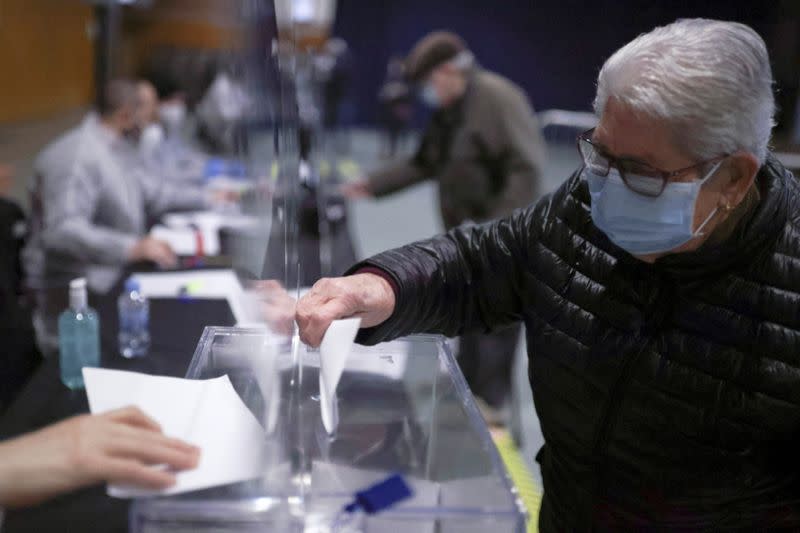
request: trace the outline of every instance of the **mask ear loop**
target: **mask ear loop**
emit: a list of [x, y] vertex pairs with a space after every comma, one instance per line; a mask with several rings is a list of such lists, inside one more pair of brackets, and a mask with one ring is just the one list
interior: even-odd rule
[[[694, 232], [693, 238], [704, 236], [703, 229], [719, 211], [719, 206], [716, 206], [712, 211]], [[698, 193], [703, 184], [711, 178], [721, 165], [723, 161], [718, 161], [701, 180], [698, 181]], [[731, 209], [730, 203], [726, 203], [725, 212], [729, 212]]]
[[693, 238], [701, 236], [704, 236], [703, 229], [710, 221], [719, 211], [718, 205], [707, 217], [701, 224], [693, 234]]

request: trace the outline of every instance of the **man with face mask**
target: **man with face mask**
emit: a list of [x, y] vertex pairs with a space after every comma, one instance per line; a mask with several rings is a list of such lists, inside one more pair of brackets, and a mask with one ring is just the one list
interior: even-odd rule
[[181, 131], [185, 124], [187, 112], [186, 105], [184, 98], [181, 94], [172, 94], [159, 103], [159, 114], [169, 137], [181, 135]]
[[[411, 159], [370, 174], [365, 180], [345, 187], [344, 192], [351, 197], [383, 196], [428, 179], [438, 180], [441, 215], [445, 226], [448, 230], [465, 222], [480, 223], [510, 214], [514, 209], [527, 206], [535, 200], [545, 153], [543, 140], [532, 109], [523, 91], [509, 80], [479, 67], [462, 39], [451, 32], [437, 31], [426, 36], [415, 45], [405, 62], [406, 76], [416, 85], [419, 97], [433, 112], [419, 148]], [[471, 389], [493, 409], [484, 409], [484, 414], [499, 422], [496, 409], [504, 406], [511, 388], [511, 368], [519, 333], [519, 327], [511, 327], [492, 335], [468, 334], [461, 339], [459, 362]]]
[[535, 199], [544, 157], [544, 144], [532, 109], [523, 91], [510, 81], [480, 67], [462, 39], [451, 32], [436, 31], [421, 39], [410, 52], [405, 62], [406, 77], [416, 86], [419, 99], [432, 110], [432, 115], [417, 153], [409, 160], [372, 173], [364, 180], [345, 189], [352, 196], [383, 196], [428, 179], [439, 181], [441, 214], [445, 227], [449, 229], [466, 221], [481, 222], [509, 214], [517, 208], [526, 206]]
[[45, 148], [34, 163], [33, 203], [30, 241], [23, 252], [28, 284], [36, 292], [37, 304], [34, 320], [39, 340], [44, 350], [49, 351], [56, 346], [56, 316], [67, 306], [64, 297], [69, 281], [77, 277], [86, 277], [91, 291], [106, 292], [117, 279], [127, 262], [150, 261], [162, 267], [176, 266], [176, 256], [168, 244], [146, 235], [147, 221], [169, 211], [207, 208], [211, 199], [201, 189], [171, 186], [159, 175], [148, 172], [133, 141], [140, 135], [137, 119], [140, 103], [136, 83], [126, 80], [113, 80], [105, 88], [103, 101], [81, 123]]
[[532, 393], [546, 444], [538, 455], [544, 486], [539, 531], [796, 531], [800, 529], [800, 465], [797, 452], [800, 420], [800, 185], [768, 151], [775, 107], [770, 59], [763, 38], [742, 23], [686, 18], [641, 35], [612, 55], [599, 72], [594, 108], [600, 123], [577, 140], [583, 164], [557, 191], [509, 217], [485, 225], [457, 227], [445, 235], [380, 254], [351, 269], [352, 276], [320, 281], [296, 306], [301, 339], [316, 346], [332, 319], [361, 316], [360, 343], [374, 343], [418, 331], [453, 334], [489, 330], [516, 320], [525, 321]]
[[154, 86], [148, 80], [138, 80], [137, 88], [139, 103], [137, 115], [137, 120], [140, 130], [138, 144], [140, 153], [147, 163], [158, 165], [166, 135], [164, 127], [161, 123], [159, 112], [159, 104], [158, 95]]
[[139, 151], [150, 172], [161, 176], [168, 180], [177, 180], [185, 182], [200, 182], [203, 178], [208, 156], [189, 145], [183, 134], [186, 112], [183, 95], [173, 86], [162, 83], [157, 87], [148, 80], [142, 79], [137, 82], [139, 102], [139, 110], [137, 114], [137, 122], [141, 131], [138, 142]]

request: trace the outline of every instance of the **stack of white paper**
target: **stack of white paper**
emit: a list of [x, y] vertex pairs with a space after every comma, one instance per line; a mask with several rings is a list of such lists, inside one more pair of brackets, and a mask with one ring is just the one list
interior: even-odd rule
[[178, 255], [189, 256], [194, 255], [198, 252], [197, 237], [198, 231], [202, 238], [204, 255], [213, 256], [221, 254], [220, 237], [220, 229], [227, 228], [249, 229], [258, 227], [258, 219], [251, 216], [228, 214], [224, 214], [210, 211], [167, 214], [163, 218], [163, 225], [155, 225], [151, 231], [151, 236], [167, 242]]
[[178, 473], [174, 487], [161, 491], [148, 490], [109, 484], [108, 494], [117, 497], [136, 497], [160, 494], [174, 494], [228, 484], [260, 477], [265, 470], [264, 441], [264, 430], [233, 388], [227, 375], [212, 380], [191, 380], [96, 368], [84, 368], [83, 372], [91, 413], [100, 413], [132, 405], [138, 407], [159, 424], [166, 435], [183, 440], [200, 448], [201, 455], [198, 467], [193, 470]]
[[[161, 225], [155, 225], [150, 232], [150, 236], [156, 239], [166, 242], [175, 253], [180, 256], [192, 256], [196, 255], [198, 250], [197, 241], [197, 235], [195, 230], [189, 227], [181, 228], [171, 228]], [[219, 239], [217, 238], [209, 242], [204, 235], [203, 238], [204, 253], [207, 255], [217, 255], [219, 252]]]
[[249, 324], [257, 321], [254, 308], [237, 277], [234, 271], [229, 269], [203, 270], [184, 272], [138, 273], [132, 276], [139, 281], [142, 294], [149, 298], [174, 298], [184, 294], [193, 298], [214, 298], [225, 299], [229, 304], [233, 315], [238, 325]]

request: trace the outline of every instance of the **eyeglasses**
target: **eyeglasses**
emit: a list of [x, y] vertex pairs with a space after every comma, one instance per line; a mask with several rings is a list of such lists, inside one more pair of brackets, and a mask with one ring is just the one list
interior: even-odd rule
[[625, 185], [634, 192], [651, 197], [659, 197], [670, 180], [712, 163], [725, 159], [729, 155], [723, 155], [673, 171], [663, 171], [640, 161], [615, 157], [607, 154], [603, 148], [595, 144], [591, 138], [595, 129], [593, 128], [578, 136], [577, 144], [585, 166], [593, 173], [600, 176], [607, 176], [612, 166], [617, 169]]

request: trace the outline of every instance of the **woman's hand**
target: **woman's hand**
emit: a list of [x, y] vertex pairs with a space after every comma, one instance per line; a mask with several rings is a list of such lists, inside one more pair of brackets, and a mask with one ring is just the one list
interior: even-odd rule
[[[175, 483], [175, 477], [171, 470], [184, 470], [196, 467], [199, 459], [199, 449], [182, 441], [164, 436], [158, 424], [137, 408], [129, 407], [102, 414], [77, 416], [0, 444], [0, 505], [10, 507], [32, 505], [59, 494], [106, 481], [112, 483], [127, 484], [153, 489], [167, 488]], [[167, 465], [168, 471], [153, 465]]]

